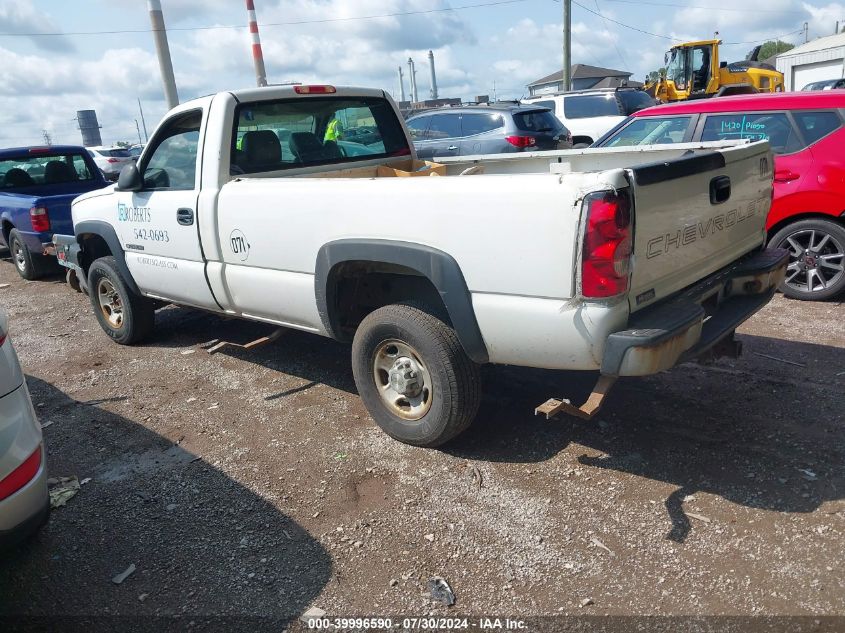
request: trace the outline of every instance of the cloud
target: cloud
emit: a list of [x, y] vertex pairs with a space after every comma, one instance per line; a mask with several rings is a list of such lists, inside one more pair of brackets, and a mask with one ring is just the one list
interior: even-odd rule
[[817, 37], [834, 34], [834, 28], [838, 22], [840, 30], [845, 26], [845, 5], [838, 3], [831, 3], [824, 6], [817, 7], [805, 2], [801, 4], [803, 8], [808, 14], [809, 30], [813, 37]]
[[[48, 15], [37, 11], [31, 2], [16, 0], [0, 0], [0, 31], [19, 34], [28, 33], [52, 33], [60, 31]], [[28, 38], [40, 49], [58, 52], [70, 52], [75, 50], [74, 46], [66, 36], [47, 36], [29, 35]]]

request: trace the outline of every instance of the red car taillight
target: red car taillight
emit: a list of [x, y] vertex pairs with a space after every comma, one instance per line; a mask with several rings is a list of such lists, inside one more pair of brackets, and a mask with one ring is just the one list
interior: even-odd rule
[[120, 159], [116, 158], [108, 158], [107, 161], [109, 163], [116, 163], [120, 162]]
[[1, 313], [0, 315], [0, 346], [2, 346], [5, 341], [7, 337], [7, 332], [4, 327], [3, 319], [3, 315]]
[[31, 481], [37, 474], [41, 465], [42, 455], [42, 450], [40, 444], [37, 449], [19, 466], [8, 475], [0, 481], [0, 500], [7, 498], [22, 488]]
[[30, 210], [31, 222], [33, 230], [37, 232], [46, 232], [50, 230], [50, 220], [46, 207], [32, 207]]
[[583, 296], [589, 298], [602, 298], [611, 297], [625, 292], [628, 288], [630, 264], [632, 250], [631, 205], [628, 195], [625, 191], [613, 192], [608, 191], [589, 194], [583, 202], [586, 209], [587, 224], [584, 239], [581, 274], [581, 287]]
[[523, 148], [533, 146], [536, 144], [536, 139], [532, 136], [506, 136], [505, 140], [516, 147]]

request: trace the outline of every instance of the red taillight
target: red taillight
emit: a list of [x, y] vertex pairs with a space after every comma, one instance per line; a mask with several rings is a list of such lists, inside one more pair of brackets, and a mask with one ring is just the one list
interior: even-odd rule
[[49, 153], [53, 150], [49, 147], [33, 147], [28, 150], [29, 155], [30, 154], [44, 154]]
[[46, 207], [31, 207], [30, 212], [31, 222], [33, 230], [37, 232], [46, 232], [50, 230], [50, 220]]
[[506, 136], [505, 140], [516, 147], [523, 148], [533, 146], [537, 143], [535, 137], [529, 136]]
[[301, 85], [293, 87], [297, 94], [331, 94], [336, 93], [336, 87], [329, 85]]
[[107, 161], [109, 163], [116, 163], [120, 162], [120, 159], [111, 157], [113, 158], [108, 158]]
[[585, 198], [584, 205], [587, 211], [587, 224], [584, 240], [581, 274], [581, 283], [582, 295], [589, 298], [603, 298], [615, 296], [627, 290], [632, 247], [631, 224], [631, 207], [628, 195], [623, 192], [594, 192]]
[[22, 488], [31, 481], [38, 474], [42, 459], [42, 450], [40, 444], [39, 447], [19, 466], [8, 475], [0, 481], [0, 500], [7, 498]]

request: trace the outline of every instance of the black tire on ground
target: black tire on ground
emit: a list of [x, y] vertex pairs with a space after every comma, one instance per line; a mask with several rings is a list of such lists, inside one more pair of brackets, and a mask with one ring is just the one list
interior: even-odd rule
[[17, 229], [12, 229], [8, 237], [8, 241], [11, 258], [18, 272], [23, 279], [30, 280], [36, 280], [50, 270], [50, 263], [47, 257], [32, 252], [25, 243]]
[[154, 306], [152, 301], [131, 292], [117, 267], [113, 256], [96, 259], [89, 269], [88, 276], [89, 295], [97, 320], [104, 331], [116, 342], [123, 345], [130, 345], [140, 342], [152, 332], [154, 324]]
[[790, 253], [789, 266], [784, 283], [780, 285], [780, 290], [788, 297], [801, 300], [824, 300], [835, 296], [845, 291], [845, 233], [845, 227], [835, 221], [822, 218], [810, 218], [791, 223], [774, 234], [769, 242], [769, 246], [787, 249]]
[[[438, 316], [436, 310], [420, 304], [405, 303], [385, 306], [369, 314], [359, 325], [353, 341], [352, 362], [355, 382], [363, 402], [377, 424], [391, 437], [408, 444], [423, 447], [436, 447], [452, 439], [470, 426], [478, 409], [481, 393], [480, 369], [466, 354], [454, 329]], [[407, 359], [411, 360], [411, 372], [416, 375], [409, 384], [391, 382], [395, 370], [387, 371], [380, 368], [402, 366]], [[405, 390], [394, 390], [397, 384]]]

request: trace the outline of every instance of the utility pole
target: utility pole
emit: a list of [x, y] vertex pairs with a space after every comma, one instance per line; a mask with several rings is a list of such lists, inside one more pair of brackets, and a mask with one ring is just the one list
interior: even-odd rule
[[561, 3], [563, 7], [563, 56], [562, 79], [562, 91], [571, 91], [571, 0], [562, 0]]
[[261, 45], [256, 14], [253, 0], [246, 0], [246, 7], [248, 12], [249, 26], [252, 42], [252, 51], [257, 84], [258, 88], [267, 86], [266, 72], [264, 62], [263, 53]]
[[398, 66], [398, 70], [399, 90], [400, 102], [405, 102], [405, 95], [404, 78], [403, 74], [402, 65]]
[[419, 101], [418, 97], [416, 81], [416, 73], [413, 59], [409, 57], [408, 61], [410, 78], [411, 94], [411, 98], [414, 103], [416, 103]]
[[169, 109], [175, 107], [179, 102], [171, 58], [160, 0], [147, 0], [148, 8], [163, 83], [165, 98]]
[[47, 146], [51, 146], [52, 144], [52, 140], [51, 136], [47, 130], [43, 128], [42, 132], [44, 141]]
[[805, 43], [809, 42], [808, 41], [808, 22], [805, 22], [803, 26], [804, 32]]
[[144, 142], [148, 142], [148, 138], [147, 129], [145, 123], [144, 115], [140, 100], [140, 98], [138, 98], [138, 102], [141, 119], [142, 124], [144, 133]]
[[136, 129], [138, 136], [139, 140], [139, 144], [142, 144], [143, 142], [141, 135], [139, 124], [137, 119], [134, 119], [136, 125]]

